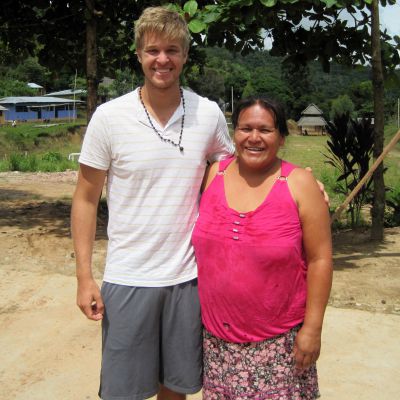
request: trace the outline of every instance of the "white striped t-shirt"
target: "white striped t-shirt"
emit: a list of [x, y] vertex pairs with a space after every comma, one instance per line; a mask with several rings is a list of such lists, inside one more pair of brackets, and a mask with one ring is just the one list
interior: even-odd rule
[[[83, 164], [102, 170], [108, 170], [107, 187], [107, 199], [109, 211], [108, 238], [109, 236], [104, 282], [135, 286], [167, 286], [189, 281], [197, 276], [194, 254], [191, 244], [191, 234], [198, 212], [198, 196], [207, 161], [214, 161], [234, 152], [224, 117], [216, 103], [184, 89], [185, 110], [184, 127], [182, 141], [183, 155], [178, 148], [161, 140], [153, 130], [139, 100], [138, 89], [98, 107], [87, 128], [79, 160]], [[161, 134], [177, 143], [181, 127], [183, 108], [181, 103], [166, 126], [162, 127], [152, 118], [153, 124]]]

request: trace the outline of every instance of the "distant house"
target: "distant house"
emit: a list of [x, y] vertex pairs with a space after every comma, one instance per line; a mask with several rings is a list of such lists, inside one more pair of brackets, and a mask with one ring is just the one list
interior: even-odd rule
[[4, 124], [5, 122], [5, 111], [9, 110], [8, 109], [0, 105], [0, 124]]
[[66, 89], [68, 90], [64, 90], [55, 92], [48, 93], [43, 96], [50, 97], [58, 97], [62, 98], [80, 100], [84, 102], [87, 95], [87, 91], [86, 90], [78, 89], [74, 90], [70, 89]]
[[5, 121], [19, 121], [38, 120], [71, 119], [76, 118], [76, 104], [81, 102], [78, 100], [74, 100], [62, 98], [43, 96], [24, 96], [22, 97], [6, 97], [0, 99], [0, 105], [6, 108], [4, 117]]
[[44, 95], [44, 93], [45, 91], [43, 86], [30, 82], [32, 83], [27, 83], [27, 86], [32, 89], [35, 89], [37, 94], [40, 95]]
[[297, 124], [301, 130], [301, 135], [325, 135], [325, 128], [327, 123], [323, 117], [323, 112], [314, 104], [310, 104], [306, 109], [302, 111], [301, 116]]

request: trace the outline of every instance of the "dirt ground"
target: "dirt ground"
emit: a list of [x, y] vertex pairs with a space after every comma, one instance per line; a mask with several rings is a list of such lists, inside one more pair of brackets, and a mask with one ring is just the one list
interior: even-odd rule
[[[70, 238], [69, 222], [70, 202], [76, 178], [76, 172], [48, 174], [0, 173], [0, 399], [67, 400], [97, 399], [100, 358], [100, 325], [85, 319], [75, 305], [74, 255]], [[324, 328], [322, 354], [318, 365], [322, 400], [382, 400], [399, 398], [400, 382], [397, 375], [400, 368], [400, 257], [400, 228], [386, 229], [384, 242], [380, 245], [370, 241], [367, 232], [343, 232], [334, 234], [334, 255], [335, 261], [334, 282]], [[100, 218], [94, 253], [94, 268], [96, 279], [101, 280], [106, 245], [105, 222]], [[199, 393], [189, 399], [201, 399]]]

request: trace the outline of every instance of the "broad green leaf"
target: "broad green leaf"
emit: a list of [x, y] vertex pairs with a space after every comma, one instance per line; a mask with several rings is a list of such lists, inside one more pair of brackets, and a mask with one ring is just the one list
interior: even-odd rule
[[333, 6], [338, 5], [338, 1], [334, 0], [322, 0], [322, 3], [325, 3], [328, 8], [332, 7]]
[[197, 19], [193, 19], [189, 22], [188, 26], [190, 31], [194, 33], [199, 33], [205, 30], [206, 28], [206, 24], [203, 22]]
[[260, 0], [260, 1], [263, 5], [267, 7], [271, 7], [275, 6], [275, 5], [277, 2], [277, 0]]
[[178, 12], [178, 13], [182, 14], [182, 9], [175, 3], [168, 3], [164, 6], [168, 9], [172, 11]]
[[186, 2], [183, 7], [183, 10], [189, 14], [191, 18], [192, 17], [193, 17], [196, 12], [198, 8], [198, 5], [196, 1], [195, 0], [191, 0], [187, 2]]
[[209, 24], [218, 20], [220, 16], [220, 13], [216, 12], [212, 12], [210, 13], [204, 14], [203, 19], [204, 23]]

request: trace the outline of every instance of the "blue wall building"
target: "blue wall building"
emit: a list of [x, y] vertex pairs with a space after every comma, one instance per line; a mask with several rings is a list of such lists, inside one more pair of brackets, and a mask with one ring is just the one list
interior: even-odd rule
[[45, 120], [70, 119], [75, 119], [77, 115], [77, 111], [76, 109], [77, 103], [83, 103], [79, 100], [75, 100], [55, 97], [35, 96], [24, 96], [20, 97], [6, 97], [0, 99], [0, 105], [6, 108], [4, 112], [4, 121], [23, 121], [36, 120], [40, 121]]

